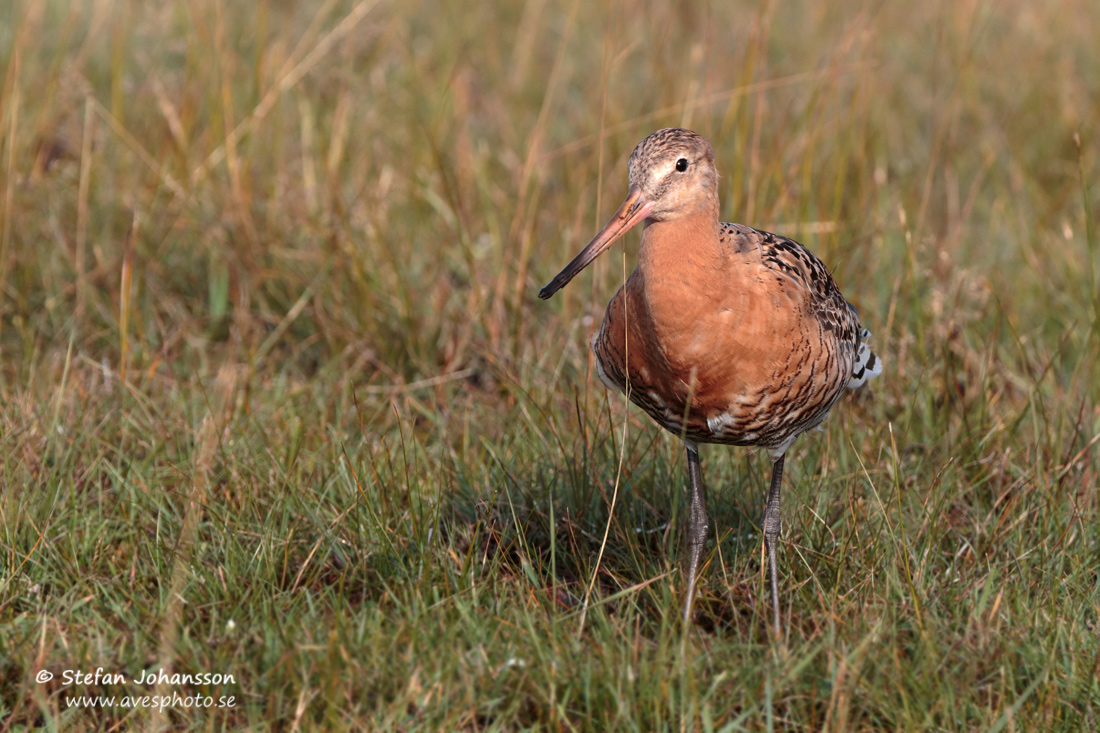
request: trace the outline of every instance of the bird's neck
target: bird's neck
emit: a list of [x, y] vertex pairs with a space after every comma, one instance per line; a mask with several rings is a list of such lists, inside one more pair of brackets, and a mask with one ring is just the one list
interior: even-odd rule
[[648, 329], [660, 358], [680, 378], [705, 356], [700, 350], [707, 344], [699, 335], [716, 327], [714, 319], [728, 299], [731, 289], [731, 278], [740, 275], [730, 265], [729, 254], [719, 240], [719, 224], [716, 213], [708, 213], [671, 220], [648, 222], [643, 234], [638, 267], [627, 288], [627, 296], [633, 311], [642, 317], [637, 321], [639, 328]]
[[696, 212], [671, 219], [646, 221], [639, 253], [639, 268], [645, 273], [647, 283], [676, 279], [678, 285], [686, 287], [693, 283], [702, 284], [700, 278], [706, 280], [706, 273], [724, 270], [722, 266], [725, 255], [719, 237], [718, 206], [701, 208]]

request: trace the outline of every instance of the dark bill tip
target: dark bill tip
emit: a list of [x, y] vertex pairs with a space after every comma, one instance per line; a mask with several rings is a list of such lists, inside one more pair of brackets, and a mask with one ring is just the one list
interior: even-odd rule
[[582, 270], [592, 262], [617, 239], [646, 218], [652, 209], [653, 204], [645, 198], [639, 186], [635, 185], [630, 187], [627, 198], [612, 218], [566, 267], [560, 272], [545, 286], [538, 293], [539, 299], [547, 300], [567, 284]]

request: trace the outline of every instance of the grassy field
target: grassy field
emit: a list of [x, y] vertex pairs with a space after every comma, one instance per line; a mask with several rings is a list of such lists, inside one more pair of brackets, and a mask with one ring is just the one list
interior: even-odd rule
[[[1093, 0], [895, 3], [870, 2], [670, 3], [493, 2], [13, 0], [0, 14], [0, 730], [134, 728], [448, 730], [1068, 730], [1100, 727], [1100, 261], [1100, 5]], [[803, 437], [788, 454], [781, 561], [785, 639], [770, 640], [759, 528], [770, 465], [765, 454], [711, 446], [702, 453], [712, 531], [694, 626], [680, 624], [686, 468], [680, 444], [598, 383], [585, 342], [637, 254], [636, 233], [549, 304], [534, 296], [622, 201], [630, 149], [654, 128], [688, 125], [715, 144], [725, 218], [796, 237], [823, 258], [871, 331], [886, 373], [836, 406], [826, 433]], [[123, 696], [209, 696], [212, 706], [123, 707]], [[98, 669], [127, 679], [65, 680]], [[219, 681], [171, 680], [170, 675], [232, 675]], [[170, 676], [153, 684], [135, 682], [146, 669]]]

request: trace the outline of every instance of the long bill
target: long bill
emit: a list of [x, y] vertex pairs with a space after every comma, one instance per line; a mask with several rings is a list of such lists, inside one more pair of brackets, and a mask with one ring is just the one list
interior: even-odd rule
[[539, 292], [539, 298], [548, 299], [568, 283], [612, 244], [649, 215], [653, 205], [645, 196], [639, 186], [632, 185], [624, 202], [610, 220], [580, 253]]

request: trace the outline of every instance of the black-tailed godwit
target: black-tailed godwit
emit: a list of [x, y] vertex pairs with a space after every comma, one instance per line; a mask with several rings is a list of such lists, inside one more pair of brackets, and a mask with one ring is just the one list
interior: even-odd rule
[[802, 245], [790, 239], [737, 224], [719, 222], [718, 176], [713, 148], [703, 137], [687, 129], [669, 128], [652, 133], [635, 148], [629, 160], [629, 188], [625, 202], [595, 238], [538, 294], [547, 300], [636, 224], [644, 222], [638, 265], [608, 305], [603, 323], [591, 341], [598, 372], [606, 386], [622, 391], [660, 425], [684, 441], [687, 451], [691, 500], [685, 621], [689, 621], [707, 525], [697, 444], [714, 443], [767, 448], [773, 460], [773, 472], [763, 520], [776, 633], [780, 633], [776, 548], [780, 527], [780, 493], [785, 453], [799, 435], [820, 425], [846, 388], [855, 388], [882, 372], [881, 362], [865, 343], [869, 336], [853, 307], [844, 299], [825, 265]]

